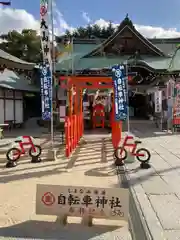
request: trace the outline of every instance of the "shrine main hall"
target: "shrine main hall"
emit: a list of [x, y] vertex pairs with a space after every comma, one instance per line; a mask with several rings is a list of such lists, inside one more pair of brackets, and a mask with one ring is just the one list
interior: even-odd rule
[[[164, 93], [163, 101], [166, 100], [165, 91], [166, 93], [166, 85], [170, 78], [171, 79], [178, 80], [180, 69], [180, 47], [179, 49], [180, 38], [167, 38], [163, 39], [155, 38], [148, 39], [139, 33], [127, 15], [126, 17], [120, 24], [115, 32], [106, 39], [88, 38], [73, 38], [73, 52], [65, 57], [57, 59], [56, 68], [56, 75], [59, 79], [62, 77], [74, 75], [77, 77], [84, 77], [93, 76], [97, 79], [104, 76], [111, 76], [111, 67], [116, 64], [127, 64], [128, 70], [128, 78], [130, 117], [137, 119], [148, 119], [151, 114], [151, 110], [149, 110], [149, 104], [153, 99], [154, 90], [161, 89]], [[92, 83], [86, 82], [87, 88], [84, 85], [84, 101], [88, 102], [89, 96], [93, 95], [97, 97], [97, 89], [88, 89], [88, 86]], [[59, 81], [59, 101], [60, 107], [67, 105], [66, 93], [64, 89], [61, 89], [61, 81]], [[110, 92], [109, 88], [103, 90], [99, 89], [99, 95], [109, 94]], [[61, 43], [59, 43], [59, 49], [61, 49]], [[164, 106], [168, 104], [163, 104]]]

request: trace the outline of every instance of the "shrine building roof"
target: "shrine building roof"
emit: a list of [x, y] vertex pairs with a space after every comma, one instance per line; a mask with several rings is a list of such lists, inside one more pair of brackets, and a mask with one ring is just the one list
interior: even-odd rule
[[0, 64], [1, 64], [5, 65], [4, 64], [9, 68], [15, 68], [27, 70], [32, 70], [35, 66], [35, 64], [34, 63], [30, 63], [22, 60], [4, 51], [0, 49]]
[[57, 60], [56, 69], [57, 71], [64, 70], [70, 70], [73, 62], [74, 69], [108, 68], [115, 64], [125, 63], [123, 61], [133, 62], [137, 65], [146, 67], [153, 71], [180, 71], [180, 49], [178, 52], [180, 42], [180, 38], [164, 39], [155, 38], [151, 39], [146, 38], [141, 34], [137, 30], [127, 15], [126, 17], [121, 23], [114, 34], [113, 34], [107, 39], [73, 39], [73, 52], [67, 54], [63, 57], [61, 57]]

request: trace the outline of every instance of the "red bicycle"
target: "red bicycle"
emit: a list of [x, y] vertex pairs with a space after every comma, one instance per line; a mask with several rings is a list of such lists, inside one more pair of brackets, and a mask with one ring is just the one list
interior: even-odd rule
[[131, 153], [131, 155], [136, 157], [138, 161], [142, 163], [148, 163], [151, 157], [150, 151], [145, 148], [141, 148], [137, 149], [137, 145], [143, 143], [140, 141], [134, 141], [134, 143], [128, 143], [127, 144], [128, 140], [132, 140], [134, 139], [133, 136], [126, 136], [125, 140], [124, 141], [122, 146], [115, 149], [114, 154], [114, 155], [116, 159], [115, 164], [116, 166], [120, 166], [124, 165], [124, 161], [127, 159], [128, 155], [128, 153], [125, 147], [131, 147], [130, 155]]
[[19, 148], [15, 147], [13, 147], [7, 151], [6, 156], [8, 161], [13, 162], [17, 161], [23, 155], [25, 155], [26, 151], [24, 147], [24, 145], [28, 145], [30, 146], [28, 150], [29, 150], [29, 156], [34, 157], [39, 157], [41, 154], [42, 150], [40, 146], [38, 145], [34, 145], [34, 144], [30, 136], [22, 136], [24, 137], [22, 138], [27, 140], [27, 142], [25, 142], [22, 140], [17, 140], [14, 142], [19, 144]]

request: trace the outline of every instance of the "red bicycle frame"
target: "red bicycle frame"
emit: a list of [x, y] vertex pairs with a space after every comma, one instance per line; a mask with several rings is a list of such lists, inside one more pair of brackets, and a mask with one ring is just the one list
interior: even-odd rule
[[144, 154], [137, 154], [136, 151], [138, 143], [139, 142], [134, 141], [134, 143], [128, 143], [129, 140], [134, 140], [134, 137], [132, 136], [126, 136], [123, 143], [120, 153], [120, 155], [122, 154], [124, 149], [126, 148], [124, 147], [131, 147], [131, 152], [130, 150], [131, 155], [135, 156], [139, 156], [144, 157]]
[[25, 141], [19, 141], [21, 140], [17, 141], [15, 141], [19, 143], [19, 146], [21, 151], [21, 155], [24, 155], [26, 151], [25, 152], [24, 146], [30, 145], [34, 152], [36, 152], [36, 149], [32, 140], [30, 136], [23, 136], [23, 139], [28, 141], [23, 142]]

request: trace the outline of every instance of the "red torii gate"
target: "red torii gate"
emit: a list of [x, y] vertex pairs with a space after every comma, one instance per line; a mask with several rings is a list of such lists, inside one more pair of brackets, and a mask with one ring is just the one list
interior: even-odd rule
[[[102, 89], [113, 88], [112, 78], [105, 76], [101, 77], [95, 76], [97, 77], [91, 76], [60, 76], [59, 81], [60, 87], [67, 89], [68, 93], [69, 106], [68, 113], [65, 119], [65, 129], [66, 153], [66, 157], [69, 157], [74, 149], [76, 148], [83, 134], [84, 127], [83, 110], [83, 89]], [[112, 136], [112, 144], [116, 149], [121, 139], [122, 126], [122, 122], [116, 122], [114, 118], [114, 104], [112, 104], [111, 120]], [[112, 94], [112, 103], [114, 103], [114, 94]], [[73, 96], [73, 91], [75, 93]]]

